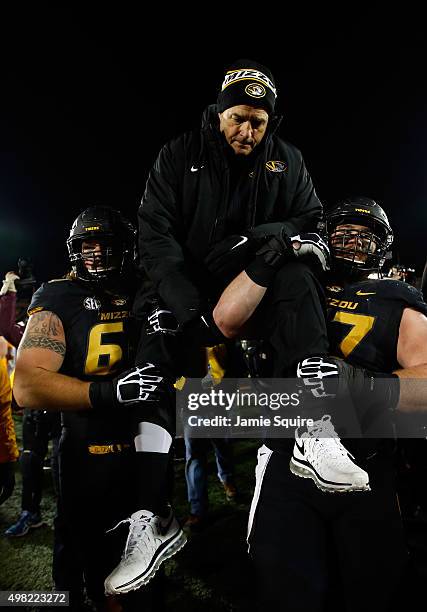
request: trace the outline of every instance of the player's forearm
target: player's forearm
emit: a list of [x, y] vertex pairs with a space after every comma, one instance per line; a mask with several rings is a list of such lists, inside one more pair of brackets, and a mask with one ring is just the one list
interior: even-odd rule
[[400, 392], [397, 410], [401, 412], [427, 412], [427, 364], [420, 365], [406, 368], [393, 372], [399, 376], [400, 384]]
[[257, 284], [243, 271], [229, 284], [223, 292], [213, 312], [213, 317], [216, 324], [222, 333], [228, 338], [232, 338], [237, 336], [244, 325], [252, 315], [265, 294], [267, 289]]
[[70, 411], [91, 409], [91, 404], [89, 398], [89, 389], [90, 383], [55, 372], [48, 371], [40, 367], [28, 368], [20, 367], [18, 362], [16, 369], [14, 384], [14, 396], [19, 406], [34, 409]]

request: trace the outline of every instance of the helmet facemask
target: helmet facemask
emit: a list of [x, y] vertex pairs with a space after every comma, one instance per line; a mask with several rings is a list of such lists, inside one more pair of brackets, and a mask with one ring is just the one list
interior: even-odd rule
[[356, 264], [365, 264], [369, 256], [376, 253], [380, 239], [373, 233], [367, 229], [357, 229], [353, 227], [340, 224], [333, 231], [330, 235], [329, 240], [335, 256], [346, 260]]
[[122, 216], [120, 212], [108, 207], [98, 205], [89, 208], [82, 212], [73, 223], [67, 243], [68, 252], [74, 275], [82, 281], [100, 284], [103, 288], [112, 287], [122, 277], [128, 277], [135, 261], [135, 230], [130, 222]]
[[342, 201], [326, 214], [326, 229], [331, 251], [333, 272], [344, 279], [357, 280], [369, 277], [373, 273], [380, 275], [381, 269], [393, 243], [393, 232], [391, 228], [385, 211], [373, 199], [357, 196]]
[[116, 272], [119, 267], [120, 261], [117, 245], [114, 245], [110, 239], [102, 239], [101, 240], [83, 241], [81, 248], [81, 256], [84, 265], [91, 277], [97, 280], [107, 279], [112, 274]]
[[370, 220], [372, 227], [365, 225], [366, 220], [360, 219], [340, 219], [333, 228], [329, 228], [329, 239], [334, 269], [352, 278], [360, 278], [367, 277], [372, 273], [380, 273], [391, 243], [386, 231], [378, 224]]
[[83, 239], [79, 238], [68, 242], [69, 257], [72, 264], [75, 275], [80, 279], [86, 281], [106, 284], [117, 280], [125, 269], [129, 259], [129, 253], [124, 244], [120, 241], [108, 236], [105, 237], [97, 235], [96, 237]]

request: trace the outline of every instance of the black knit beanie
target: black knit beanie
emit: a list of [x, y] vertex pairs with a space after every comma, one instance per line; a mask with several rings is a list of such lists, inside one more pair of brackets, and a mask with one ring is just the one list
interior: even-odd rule
[[226, 73], [217, 99], [218, 111], [221, 112], [231, 107], [239, 105], [245, 105], [265, 109], [269, 115], [273, 112], [276, 98], [277, 97], [276, 88], [273, 76], [270, 70], [264, 66], [252, 60], [246, 59], [240, 59], [233, 63], [228, 69]]

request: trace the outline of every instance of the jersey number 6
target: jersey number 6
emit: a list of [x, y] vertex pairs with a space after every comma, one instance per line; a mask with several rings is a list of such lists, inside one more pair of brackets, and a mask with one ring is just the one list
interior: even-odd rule
[[112, 323], [103, 323], [95, 325], [91, 330], [89, 336], [87, 354], [85, 365], [85, 375], [105, 375], [110, 373], [117, 363], [122, 359], [123, 353], [123, 349], [119, 344], [111, 343], [111, 337], [105, 338], [114, 334], [123, 334], [123, 322], [116, 322]]

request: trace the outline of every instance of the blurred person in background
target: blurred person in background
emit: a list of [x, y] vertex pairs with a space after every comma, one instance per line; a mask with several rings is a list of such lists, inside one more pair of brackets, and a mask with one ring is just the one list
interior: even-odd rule
[[41, 503], [43, 491], [44, 464], [49, 450], [49, 443], [52, 439], [52, 450], [51, 465], [55, 494], [58, 494], [59, 483], [58, 481], [57, 448], [61, 431], [60, 414], [46, 411], [33, 411], [25, 408], [22, 423], [22, 433], [23, 447], [20, 459], [20, 465], [22, 477], [21, 513], [17, 521], [5, 531], [5, 535], [11, 537], [19, 537], [24, 536], [32, 529], [40, 527], [44, 524], [41, 513]]
[[400, 280], [409, 284], [416, 287], [416, 278], [415, 269], [404, 265], [398, 264], [393, 264], [387, 273], [386, 278], [396, 280]]
[[13, 271], [8, 271], [0, 289], [0, 374], [1, 378], [0, 395], [0, 501], [1, 504], [13, 493], [15, 482], [14, 470], [19, 454], [16, 442], [16, 438], [11, 408], [12, 404], [12, 393], [13, 369], [11, 372], [9, 365], [12, 354], [11, 349], [17, 347], [23, 334], [24, 326], [16, 324], [16, 299], [17, 289], [15, 283], [20, 277]]
[[[211, 448], [214, 452], [218, 478], [223, 488], [228, 502], [235, 501], [237, 495], [234, 474], [235, 469], [233, 451], [233, 441], [229, 438], [192, 438], [188, 428], [184, 428], [185, 457], [186, 461], [185, 472], [188, 499], [190, 506], [190, 512], [183, 526], [186, 531], [196, 533], [204, 528], [207, 524], [208, 502], [208, 453]], [[201, 391], [211, 388], [220, 383], [225, 374], [229, 377], [238, 377], [238, 372], [232, 367], [233, 362], [224, 344], [206, 349], [208, 373], [201, 382]]]
[[0, 333], [16, 348], [21, 340], [25, 326], [26, 314], [26, 308], [29, 304], [29, 299], [22, 307], [21, 303], [17, 309], [17, 287], [15, 282], [19, 280], [19, 276], [13, 271], [7, 271], [0, 290]]
[[7, 368], [7, 361], [8, 343], [4, 337], [0, 335], [0, 505], [8, 499], [14, 490], [15, 480], [15, 465], [19, 454], [16, 442], [16, 438], [11, 409], [12, 394], [9, 376]]

